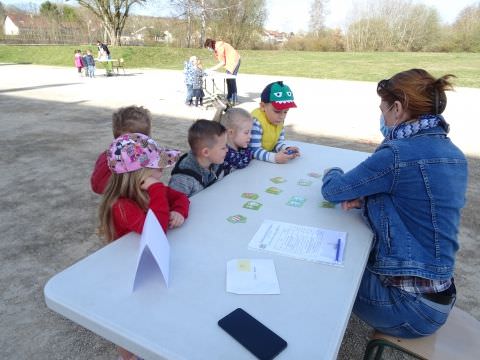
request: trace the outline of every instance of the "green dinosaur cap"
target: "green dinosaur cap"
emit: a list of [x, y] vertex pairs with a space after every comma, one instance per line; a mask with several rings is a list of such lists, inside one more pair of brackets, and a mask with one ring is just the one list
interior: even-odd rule
[[277, 81], [266, 86], [261, 95], [261, 101], [264, 103], [271, 103], [275, 109], [279, 110], [283, 110], [291, 108], [297, 107], [294, 101], [293, 94], [291, 90], [288, 86], [283, 84], [283, 81]]

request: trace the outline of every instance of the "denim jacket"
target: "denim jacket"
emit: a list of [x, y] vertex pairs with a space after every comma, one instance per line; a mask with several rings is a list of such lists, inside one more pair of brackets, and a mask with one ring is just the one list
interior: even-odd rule
[[442, 126], [438, 126], [419, 132], [411, 137], [402, 139], [385, 140], [369, 158], [347, 173], [338, 168], [331, 169], [323, 178], [322, 194], [327, 201], [338, 202], [364, 197], [364, 214], [369, 223], [374, 235], [372, 247], [367, 267], [377, 274], [393, 276], [416, 276], [434, 280], [450, 279], [453, 275], [455, 256], [458, 246], [457, 236], [460, 219], [460, 210], [464, 206], [467, 183], [467, 161], [462, 152], [451, 142]]

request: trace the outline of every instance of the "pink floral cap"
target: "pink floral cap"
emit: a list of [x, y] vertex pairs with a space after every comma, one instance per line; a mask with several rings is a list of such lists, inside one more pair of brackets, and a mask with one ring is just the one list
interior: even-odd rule
[[118, 174], [132, 172], [144, 168], [161, 169], [174, 166], [178, 159], [181, 152], [177, 150], [168, 149], [158, 146], [154, 140], [144, 134], [138, 133], [128, 133], [120, 136], [113, 141], [107, 153], [108, 165], [112, 172]]

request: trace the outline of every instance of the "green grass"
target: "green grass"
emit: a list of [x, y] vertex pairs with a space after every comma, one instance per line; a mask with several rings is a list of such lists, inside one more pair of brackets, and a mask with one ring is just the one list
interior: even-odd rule
[[[424, 68], [436, 76], [452, 73], [458, 77], [455, 81], [456, 86], [475, 87], [480, 89], [480, 55], [476, 53], [384, 53], [380, 52], [360, 53], [352, 53], [281, 51], [264, 51], [240, 50], [242, 58], [241, 73], [309, 77], [314, 78], [371, 81], [377, 81], [383, 78], [387, 78], [400, 71], [412, 68]], [[213, 65], [215, 62], [211, 53], [203, 49], [183, 49], [167, 47], [124, 47], [111, 47], [112, 58], [124, 58], [127, 67], [138, 68], [182, 69], [184, 61], [192, 55], [196, 55], [202, 59], [206, 67]], [[96, 56], [96, 46], [24, 46], [0, 45], [0, 62], [7, 63], [28, 63], [61, 66], [73, 66], [73, 54], [76, 47], [85, 50], [90, 48]]]

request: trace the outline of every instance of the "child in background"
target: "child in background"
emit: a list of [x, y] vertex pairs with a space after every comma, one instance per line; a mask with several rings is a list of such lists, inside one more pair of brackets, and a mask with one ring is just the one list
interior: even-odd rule
[[[114, 140], [107, 152], [108, 164], [113, 173], [103, 196], [99, 209], [99, 234], [103, 236], [107, 243], [111, 242], [132, 231], [141, 234], [148, 209], [152, 210], [165, 232], [170, 228], [175, 228], [181, 226], [188, 215], [189, 201], [185, 195], [166, 186], [160, 181], [163, 169], [174, 165], [179, 155], [179, 151], [162, 149], [148, 136], [138, 133], [123, 135]], [[135, 355], [118, 346], [119, 358], [125, 360], [138, 359]]]
[[95, 77], [95, 61], [92, 54], [90, 50], [87, 50], [86, 54], [84, 57], [84, 61], [86, 68], [86, 76], [93, 78]]
[[205, 74], [203, 70], [201, 61], [198, 58], [194, 63], [195, 67], [194, 71], [193, 86], [193, 97], [195, 97], [195, 106], [197, 107], [200, 102], [200, 106], [203, 106], [203, 99], [205, 95], [203, 89], [203, 81]]
[[226, 175], [235, 170], [245, 168], [250, 162], [253, 156], [252, 150], [248, 147], [251, 137], [251, 132], [253, 124], [252, 116], [245, 110], [241, 108], [228, 108], [223, 114], [220, 121], [222, 125], [224, 125], [227, 130], [227, 142], [228, 150], [223, 164], [224, 170], [224, 174]]
[[172, 171], [169, 186], [172, 188], [185, 194], [189, 197], [211, 185], [219, 179], [223, 177], [223, 164], [227, 150], [227, 136], [225, 127], [218, 122], [201, 119], [195, 122], [189, 129], [188, 134], [188, 140], [191, 150], [186, 154], [181, 157]]
[[75, 50], [74, 53], [74, 63], [80, 76], [82, 75], [82, 70], [84, 66], [82, 57], [81, 50]]
[[187, 90], [187, 94], [185, 102], [186, 105], [192, 105], [193, 91], [193, 86], [195, 73], [195, 69], [197, 58], [196, 56], [191, 56], [189, 60], [184, 63], [184, 74], [185, 82]]
[[284, 85], [282, 81], [278, 81], [268, 85], [262, 92], [261, 97], [260, 107], [254, 110], [252, 114], [254, 121], [252, 130], [252, 134], [249, 146], [252, 150], [254, 159], [276, 163], [285, 163], [294, 158], [301, 156], [298, 147], [288, 146], [284, 143], [285, 139], [284, 121], [289, 109], [296, 107], [292, 92], [288, 86]]
[[[151, 116], [150, 111], [142, 107], [134, 106], [128, 106], [130, 107], [121, 108], [112, 114], [112, 123], [113, 137], [117, 138], [121, 135], [127, 133], [139, 133], [150, 136], [151, 130]], [[91, 183], [91, 187], [94, 192], [102, 195], [112, 174], [107, 162], [107, 151], [104, 151], [99, 155], [90, 179]]]

